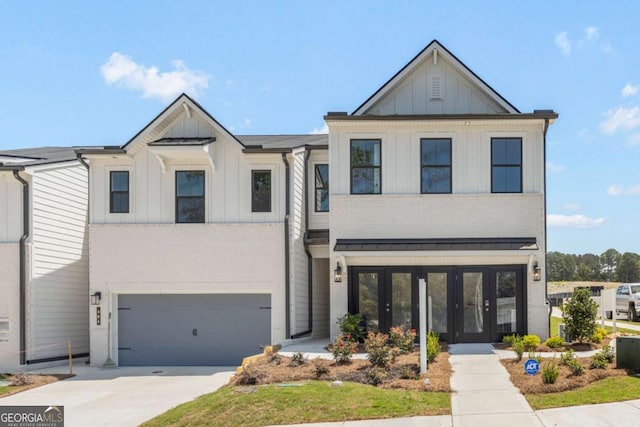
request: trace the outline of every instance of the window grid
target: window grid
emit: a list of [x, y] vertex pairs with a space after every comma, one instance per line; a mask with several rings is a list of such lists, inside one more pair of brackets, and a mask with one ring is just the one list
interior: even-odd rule
[[491, 160], [492, 164], [491, 175], [491, 185], [492, 193], [522, 193], [522, 138], [491, 138]]
[[251, 206], [252, 212], [271, 212], [271, 170], [252, 170], [252, 195]]
[[[351, 194], [381, 194], [381, 139], [352, 139], [350, 149], [351, 171], [350, 175], [351, 183]], [[362, 183], [364, 188], [359, 188]]]
[[329, 185], [328, 164], [316, 164], [315, 167], [315, 212], [329, 212]]
[[[450, 194], [452, 191], [452, 146], [450, 138], [421, 138], [421, 194]], [[434, 174], [433, 176], [428, 172], [435, 172], [437, 171], [444, 172], [444, 179], [440, 179], [442, 174]], [[442, 156], [443, 152], [442, 147], [446, 145], [445, 156]], [[436, 155], [433, 157], [434, 151]]]
[[204, 171], [176, 171], [175, 188], [175, 196], [176, 200], [175, 205], [176, 210], [175, 215], [175, 219], [176, 223], [203, 223], [205, 222]]
[[110, 213], [129, 213], [129, 171], [110, 171]]

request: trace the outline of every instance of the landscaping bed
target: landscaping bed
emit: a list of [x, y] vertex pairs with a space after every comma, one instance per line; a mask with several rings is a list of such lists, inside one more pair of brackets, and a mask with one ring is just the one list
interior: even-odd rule
[[10, 385], [4, 386], [0, 386], [0, 397], [4, 397], [10, 395], [26, 390], [34, 388], [61, 380], [66, 379], [74, 375], [62, 374], [64, 375], [56, 374], [48, 375], [26, 374], [0, 374], [0, 380], [6, 381], [10, 383]]
[[[368, 360], [354, 359], [346, 363], [339, 363], [332, 360], [315, 359], [311, 360], [303, 360], [277, 355], [266, 355], [245, 368], [243, 373], [232, 378], [230, 385], [259, 385], [311, 380], [338, 381], [375, 385], [381, 388], [436, 392], [451, 392], [449, 381], [451, 374], [451, 367], [445, 345], [443, 345], [443, 351], [435, 357], [434, 361], [428, 364], [428, 373], [421, 379], [419, 375], [419, 351], [398, 355], [393, 363], [386, 369], [374, 368]], [[429, 378], [429, 384], [425, 384], [424, 378]]]

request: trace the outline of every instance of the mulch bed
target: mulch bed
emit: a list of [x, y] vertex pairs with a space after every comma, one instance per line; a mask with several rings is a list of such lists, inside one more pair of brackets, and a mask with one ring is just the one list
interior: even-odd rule
[[[372, 365], [368, 360], [352, 359], [351, 363], [339, 364], [332, 360], [307, 360], [301, 365], [292, 362], [292, 358], [278, 355], [270, 357], [265, 356], [250, 365], [245, 371], [245, 375], [233, 376], [229, 385], [264, 384], [283, 383], [310, 380], [321, 380], [332, 381], [336, 380], [370, 384]], [[409, 354], [399, 355], [394, 363], [386, 370], [376, 369], [377, 376], [383, 380], [377, 387], [391, 389], [442, 392], [451, 392], [449, 381], [451, 374], [451, 367], [445, 344], [442, 351], [428, 366], [428, 372], [423, 378], [419, 378], [419, 351], [415, 351]], [[325, 367], [326, 372], [318, 375], [318, 365]], [[429, 384], [424, 384], [424, 378], [429, 378]], [[409, 376], [413, 379], [402, 379]]]
[[62, 374], [38, 375], [34, 374], [4, 374], [0, 376], [4, 380], [12, 383], [8, 392], [0, 396], [5, 397], [16, 393], [34, 388], [61, 380], [63, 380], [74, 376], [75, 375]]
[[[580, 343], [576, 342], [568, 343], [561, 347], [555, 348], [551, 348], [541, 343], [533, 353], [546, 352], [563, 352], [571, 349], [575, 351], [586, 351], [602, 349], [605, 345], [610, 345], [613, 336], [610, 335], [602, 339], [601, 343]], [[510, 344], [504, 343], [493, 343], [494, 348], [504, 350], [512, 350]], [[523, 358], [529, 353], [525, 352]]]

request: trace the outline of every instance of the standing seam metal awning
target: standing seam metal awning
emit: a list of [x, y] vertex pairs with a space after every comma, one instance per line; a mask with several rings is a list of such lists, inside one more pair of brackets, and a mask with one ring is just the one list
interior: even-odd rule
[[335, 244], [334, 251], [338, 252], [377, 251], [484, 251], [507, 250], [538, 250], [536, 238], [532, 238], [459, 238], [435, 239], [337, 239]]

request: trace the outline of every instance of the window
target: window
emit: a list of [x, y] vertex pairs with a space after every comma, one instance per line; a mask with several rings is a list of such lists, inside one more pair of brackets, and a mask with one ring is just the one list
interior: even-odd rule
[[329, 187], [328, 164], [317, 164], [315, 167], [315, 212], [329, 212]]
[[491, 145], [492, 177], [492, 193], [522, 193], [522, 138], [491, 138]]
[[8, 342], [9, 340], [9, 322], [8, 318], [0, 318], [0, 342]]
[[252, 199], [251, 206], [252, 212], [271, 212], [271, 170], [252, 170]]
[[204, 171], [176, 171], [176, 223], [205, 223], [205, 218], [204, 181]]
[[381, 194], [381, 140], [351, 140], [351, 194]]
[[421, 139], [421, 193], [451, 193], [451, 139]]
[[110, 171], [110, 213], [129, 213], [129, 171]]

